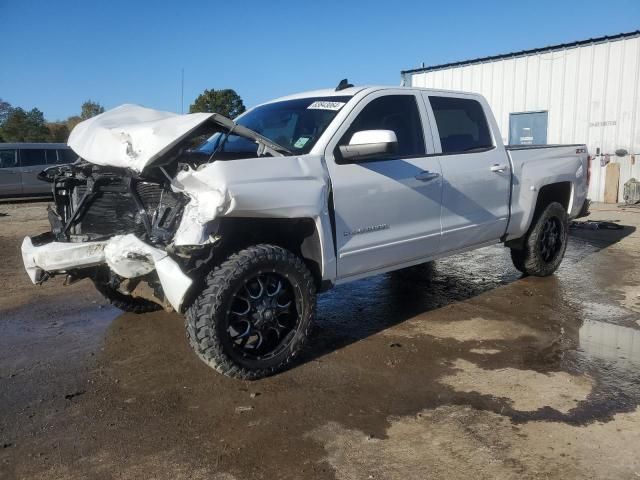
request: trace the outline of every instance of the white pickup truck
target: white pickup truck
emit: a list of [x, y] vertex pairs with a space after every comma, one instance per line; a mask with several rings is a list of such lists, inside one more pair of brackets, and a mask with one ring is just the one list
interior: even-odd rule
[[50, 168], [40, 175], [52, 183], [55, 201], [49, 212], [51, 232], [25, 238], [22, 249], [25, 267], [34, 284], [56, 275], [65, 273], [67, 283], [90, 277], [100, 292], [123, 310], [140, 313], [163, 307], [185, 313], [188, 338], [199, 357], [222, 374], [247, 379], [260, 378], [285, 368], [302, 348], [315, 316], [316, 293], [341, 283], [418, 264], [500, 242], [510, 248], [514, 266], [525, 274], [546, 276], [558, 269], [568, 241], [568, 219], [578, 216], [587, 200], [588, 157], [585, 145], [505, 147], [490, 108], [482, 96], [468, 93], [401, 87], [354, 87], [343, 83], [337, 88], [287, 96], [255, 107], [233, 121], [217, 114], [178, 115], [126, 104], [77, 125], [68, 142], [80, 158], [75, 164]]

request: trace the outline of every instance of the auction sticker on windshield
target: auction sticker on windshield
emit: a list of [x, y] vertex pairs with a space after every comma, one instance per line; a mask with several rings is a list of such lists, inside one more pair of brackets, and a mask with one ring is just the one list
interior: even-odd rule
[[306, 109], [316, 109], [329, 110], [336, 111], [341, 109], [345, 104], [345, 102], [323, 101], [315, 101], [309, 105]]
[[293, 144], [294, 148], [299, 149], [303, 148], [310, 139], [311, 138], [307, 136], [303, 136], [299, 138], [298, 138], [296, 142]]

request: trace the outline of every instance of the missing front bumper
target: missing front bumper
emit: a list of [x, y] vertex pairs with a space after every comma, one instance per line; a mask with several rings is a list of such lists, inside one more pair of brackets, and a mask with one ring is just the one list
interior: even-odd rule
[[148, 273], [155, 269], [166, 298], [176, 311], [180, 311], [187, 293], [193, 281], [183, 272], [178, 264], [164, 251], [146, 244], [130, 233], [130, 235], [116, 236], [106, 241], [76, 243], [51, 241], [43, 244], [35, 245], [30, 237], [25, 237], [22, 246], [22, 256], [24, 265], [29, 277], [34, 284], [42, 283], [51, 275], [103, 265], [107, 266], [123, 278], [135, 278]]

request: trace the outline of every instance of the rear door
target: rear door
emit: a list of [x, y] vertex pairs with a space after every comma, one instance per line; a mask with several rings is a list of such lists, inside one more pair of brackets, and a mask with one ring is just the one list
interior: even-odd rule
[[23, 194], [38, 194], [49, 193], [51, 190], [51, 185], [38, 179], [37, 175], [47, 167], [47, 153], [53, 160], [54, 165], [56, 152], [52, 149], [36, 148], [21, 148], [19, 152], [19, 158], [22, 183], [22, 188]]
[[17, 149], [0, 149], [0, 195], [4, 196], [13, 195], [18, 195], [22, 193], [21, 175], [18, 163]]
[[[353, 109], [328, 146], [326, 156], [331, 178], [334, 204], [337, 256], [337, 273], [339, 280], [365, 274], [369, 272], [421, 259], [437, 252], [440, 244], [440, 200], [442, 188], [439, 160], [428, 155], [433, 152], [433, 145], [424, 105], [415, 92], [404, 90], [386, 90], [372, 93], [362, 99]], [[398, 140], [398, 147], [395, 153], [363, 161], [349, 161], [341, 158], [338, 146], [348, 144], [355, 131], [378, 130], [394, 130]]]
[[454, 251], [498, 239], [505, 233], [508, 221], [511, 178], [510, 166], [506, 152], [500, 138], [494, 138], [493, 132], [497, 132], [497, 127], [492, 117], [488, 119], [485, 112], [488, 107], [485, 102], [481, 103], [478, 98], [462, 94], [448, 94], [440, 96], [423, 92], [426, 104], [435, 121], [434, 140], [442, 169], [443, 181], [442, 204], [442, 252]]

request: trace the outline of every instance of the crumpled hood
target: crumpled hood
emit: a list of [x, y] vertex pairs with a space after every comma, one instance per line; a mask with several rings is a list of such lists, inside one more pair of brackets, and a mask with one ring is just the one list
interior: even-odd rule
[[128, 168], [140, 172], [187, 136], [195, 129], [216, 114], [208, 113], [197, 113], [183, 115], [146, 108], [138, 105], [125, 104], [79, 123], [72, 131], [67, 144], [81, 157], [90, 162], [98, 165]]

